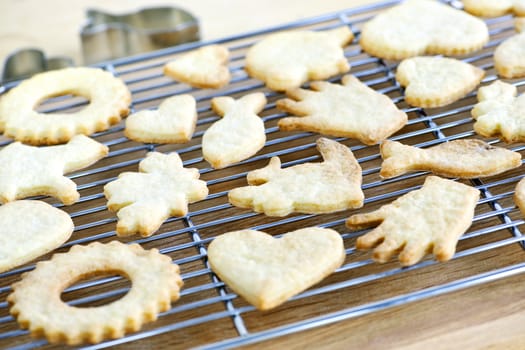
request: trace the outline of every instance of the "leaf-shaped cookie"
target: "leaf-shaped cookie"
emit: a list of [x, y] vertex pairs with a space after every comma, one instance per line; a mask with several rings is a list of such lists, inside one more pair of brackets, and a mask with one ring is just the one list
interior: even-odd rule
[[525, 93], [517, 97], [517, 88], [510, 84], [499, 81], [495, 81], [491, 85], [480, 88], [477, 95], [479, 103], [475, 105], [471, 112], [473, 118], [477, 120], [473, 125], [475, 132], [485, 137], [490, 137], [497, 136], [505, 142], [510, 143], [521, 142], [525, 141]]
[[464, 9], [468, 12], [477, 16], [490, 17], [496, 17], [501, 16], [508, 13], [513, 13], [519, 16], [525, 16], [525, 0], [462, 0]]
[[108, 147], [84, 135], [76, 135], [65, 145], [42, 147], [30, 146], [17, 142], [8, 145], [0, 151], [0, 195], [1, 203], [37, 195], [47, 195], [55, 197], [67, 205], [75, 203], [79, 198], [75, 182], [63, 175], [91, 165], [108, 154]]
[[246, 70], [249, 75], [265, 82], [270, 89], [281, 91], [297, 87], [309, 80], [322, 80], [341, 73], [347, 72], [350, 68], [342, 48], [353, 40], [353, 34], [347, 26], [331, 30], [315, 32], [311, 31], [288, 31], [269, 35], [249, 49], [246, 55]]
[[229, 52], [227, 48], [219, 45], [209, 45], [190, 52], [168, 63], [164, 67], [164, 74], [178, 80], [188, 84], [194, 87], [203, 88], [213, 88], [218, 89], [228, 84], [230, 80], [230, 73], [228, 67]]
[[42, 201], [23, 200], [8, 203], [4, 205], [0, 206], [0, 230], [4, 231], [0, 233], [0, 273], [28, 262], [58, 247], [70, 238], [74, 225], [68, 214]]
[[207, 129], [202, 138], [202, 147], [203, 157], [216, 169], [225, 167], [251, 157], [264, 146], [266, 139], [264, 124], [262, 120], [257, 114], [262, 111], [266, 103], [266, 99], [263, 93], [253, 93], [236, 100], [230, 97], [218, 97], [212, 99], [212, 109], [220, 116], [224, 117]]
[[360, 44], [364, 51], [371, 55], [387, 59], [401, 59], [426, 54], [461, 55], [480, 50], [489, 39], [488, 28], [482, 20], [435, 0], [408, 0], [400, 4], [382, 12], [364, 25], [361, 33]]
[[413, 265], [423, 258], [426, 253], [432, 251], [438, 261], [447, 261], [453, 256], [458, 239], [471, 225], [475, 207], [479, 197], [479, 191], [474, 188], [454, 181], [433, 176], [429, 176], [421, 189], [412, 191], [400, 197], [390, 204], [383, 206], [377, 210], [369, 213], [353, 215], [347, 220], [346, 225], [351, 229], [362, 229], [379, 224], [375, 229], [358, 238], [356, 245], [357, 249], [368, 249], [376, 246], [373, 255], [374, 260], [382, 263], [388, 261], [395, 253], [400, 251], [399, 260], [403, 266]]
[[300, 130], [318, 132], [322, 134], [334, 136], [355, 138], [368, 145], [376, 144], [402, 128], [407, 123], [407, 115], [398, 109], [388, 97], [379, 93], [362, 83], [355, 76], [347, 75], [342, 78], [342, 85], [319, 81], [309, 84], [313, 91], [296, 88], [287, 91], [287, 95], [293, 99], [277, 100], [277, 107], [288, 112], [295, 114], [299, 117], [289, 117], [279, 120], [279, 128], [284, 131], [295, 130]]
[[187, 214], [188, 204], [204, 199], [209, 193], [205, 182], [199, 179], [199, 171], [194, 168], [184, 168], [181, 160], [177, 153], [165, 154], [151, 151], [139, 164], [139, 173], [131, 172], [120, 173], [118, 179], [109, 183], [104, 186], [104, 193], [108, 201], [107, 205], [110, 211], [117, 211], [118, 221], [116, 231], [119, 236], [127, 236], [137, 233], [143, 236], [151, 236], [169, 216], [182, 216]]
[[197, 119], [196, 102], [192, 95], [185, 94], [171, 97], [163, 101], [157, 110], [145, 110], [132, 114], [126, 119], [125, 134], [128, 138], [139, 142], [152, 143], [184, 143], [189, 141], [193, 134]]
[[290, 232], [277, 239], [263, 232], [252, 230], [246, 230], [230, 232], [219, 236], [213, 240], [208, 249], [208, 260], [213, 271], [233, 290], [257, 308], [261, 310], [267, 310], [275, 307], [283, 303], [288, 299], [318, 282], [330, 274], [344, 262], [345, 254], [343, 242], [340, 235], [335, 230], [311, 227]]
[[360, 166], [348, 147], [328, 139], [320, 138], [317, 142], [317, 146], [324, 159], [322, 163], [307, 163], [281, 169], [279, 157], [273, 157], [267, 167], [249, 172], [247, 178], [249, 186], [232, 189], [228, 195], [230, 203], [241, 208], [252, 208], [257, 212], [262, 212], [270, 216], [284, 216], [293, 212], [312, 213], [326, 213], [353, 208], [360, 208], [363, 204], [364, 197], [361, 187], [362, 178]]
[[[525, 19], [516, 20], [516, 28], [520, 33], [509, 38], [502, 42], [496, 49], [494, 53], [494, 57], [495, 67], [499, 75], [505, 78], [519, 78], [525, 76], [525, 31], [523, 31], [524, 27]], [[524, 9], [525, 11], [525, 4]]]
[[396, 78], [401, 85], [406, 87], [405, 94], [405, 101], [411, 105], [420, 107], [429, 108], [445, 106], [458, 100], [466, 95], [478, 86], [485, 74], [484, 70], [467, 63], [455, 59], [440, 57], [414, 57], [402, 61], [397, 69]]
[[381, 155], [383, 159], [380, 174], [381, 178], [389, 178], [401, 175], [411, 171], [430, 171], [435, 174], [447, 177], [474, 178], [490, 176], [521, 166], [521, 154], [499, 147], [492, 146], [480, 140], [472, 139], [463, 139], [446, 142], [426, 149], [405, 145], [395, 141], [386, 140], [381, 145]]

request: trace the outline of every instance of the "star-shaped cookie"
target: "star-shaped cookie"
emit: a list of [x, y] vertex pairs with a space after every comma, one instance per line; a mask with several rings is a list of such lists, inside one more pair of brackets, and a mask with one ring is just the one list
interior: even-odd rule
[[205, 181], [199, 180], [199, 171], [194, 168], [184, 168], [181, 160], [177, 153], [165, 154], [151, 151], [139, 164], [139, 173], [131, 172], [126, 172], [119, 175], [118, 179], [109, 183], [104, 186], [104, 193], [108, 201], [107, 205], [109, 210], [117, 212], [118, 220], [116, 231], [118, 236], [127, 236], [137, 233], [145, 237], [153, 234], [168, 217], [186, 215], [188, 210], [188, 203], [192, 203], [206, 198], [208, 191]]
[[317, 146], [324, 159], [322, 163], [306, 163], [282, 169], [279, 157], [273, 157], [267, 167], [249, 172], [247, 178], [249, 186], [232, 189], [228, 195], [230, 203], [241, 208], [251, 208], [257, 212], [262, 212], [269, 216], [284, 216], [293, 212], [312, 213], [320, 214], [361, 207], [363, 205], [364, 195], [361, 189], [362, 176], [359, 164], [348, 147], [326, 138], [320, 138], [317, 142]]
[[475, 131], [482, 136], [487, 137], [498, 137], [507, 143], [525, 142], [525, 93], [517, 97], [517, 88], [510, 84], [500, 81], [495, 81], [491, 85], [480, 88], [477, 95], [479, 103], [475, 105], [471, 112], [472, 116], [476, 121], [473, 126]]
[[323, 80], [335, 75], [349, 71], [350, 67], [342, 49], [354, 39], [353, 34], [346, 25], [332, 30], [322, 31], [287, 31], [269, 35], [249, 49], [246, 55], [246, 70], [249, 75], [265, 82], [268, 88], [278, 91], [282, 91], [297, 87], [309, 80]]
[[342, 85], [318, 81], [310, 83], [311, 91], [299, 88], [288, 90], [287, 94], [291, 99], [277, 100], [277, 107], [298, 116], [281, 119], [278, 124], [280, 129], [285, 131], [296, 130], [310, 131], [332, 136], [355, 138], [368, 145], [373, 145], [385, 139], [403, 127], [407, 121], [407, 115], [398, 109], [388, 97], [379, 93], [362, 83], [355, 76], [347, 75], [342, 78]]
[[262, 111], [267, 102], [264, 93], [253, 93], [244, 96], [237, 100], [230, 97], [218, 97], [212, 99], [212, 108], [222, 119], [216, 122], [207, 129], [202, 138], [202, 150], [204, 159], [210, 163], [213, 168], [219, 169], [246, 159], [252, 156], [263, 147], [266, 140], [265, 129], [263, 121], [257, 114]]
[[197, 119], [196, 102], [193, 96], [186, 94], [171, 97], [163, 101], [160, 105], [158, 109], [141, 111], [130, 115], [126, 120], [125, 134], [129, 139], [140, 142], [151, 143], [184, 143], [189, 141], [193, 134], [196, 124]]
[[48, 195], [56, 198], [66, 205], [74, 204], [80, 197], [75, 183], [63, 175], [91, 165], [108, 154], [107, 147], [84, 135], [76, 135], [65, 145], [41, 147], [30, 146], [17, 142], [8, 145], [0, 151], [0, 201], [4, 203], [18, 199], [39, 195]]
[[452, 103], [463, 97], [478, 86], [485, 74], [484, 70], [467, 63], [455, 59], [440, 57], [426, 57], [416, 57], [403, 60], [398, 67], [396, 73], [396, 78], [401, 85], [405, 87], [405, 101], [411, 105], [426, 108], [442, 107]]
[[194, 87], [203, 88], [212, 88], [217, 89], [227, 85], [231, 77], [228, 67], [229, 53], [228, 49], [223, 46], [217, 45], [209, 45], [190, 52], [168, 63], [164, 67], [164, 74], [174, 79], [188, 84]]
[[396, 6], [382, 12], [364, 25], [361, 33], [360, 44], [364, 51], [371, 55], [387, 59], [400, 59], [427, 54], [460, 55], [467, 54], [481, 49], [489, 39], [488, 27], [482, 20], [435, 0], [407, 0]]
[[369, 249], [375, 247], [373, 255], [374, 260], [383, 263], [388, 261], [395, 253], [400, 252], [399, 261], [404, 266], [413, 265], [423, 258], [426, 253], [432, 251], [438, 261], [450, 260], [454, 253], [458, 239], [471, 225], [475, 207], [479, 198], [479, 191], [474, 188], [454, 181], [433, 176], [429, 176], [421, 189], [412, 191], [400, 197], [390, 204], [383, 206], [377, 210], [369, 213], [352, 215], [346, 222], [347, 227], [356, 230], [378, 225], [375, 229], [358, 238], [356, 245], [357, 249]]

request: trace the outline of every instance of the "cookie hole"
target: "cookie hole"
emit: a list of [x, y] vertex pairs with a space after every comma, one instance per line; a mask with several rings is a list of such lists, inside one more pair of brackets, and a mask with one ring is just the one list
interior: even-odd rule
[[40, 113], [63, 113], [67, 114], [71, 113], [75, 113], [83, 109], [90, 103], [89, 99], [83, 96], [74, 94], [62, 94], [60, 95], [50, 96], [41, 100], [34, 109]]
[[120, 272], [96, 271], [88, 276], [81, 278], [68, 287], [61, 295], [61, 300], [69, 305], [80, 308], [94, 307], [107, 305], [124, 297], [131, 287], [132, 283], [124, 274]]

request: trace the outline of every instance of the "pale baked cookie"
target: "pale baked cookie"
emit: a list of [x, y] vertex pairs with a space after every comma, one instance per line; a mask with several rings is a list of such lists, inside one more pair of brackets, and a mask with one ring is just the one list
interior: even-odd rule
[[287, 31], [269, 35], [249, 49], [246, 55], [246, 64], [245, 68], [249, 75], [265, 82], [266, 86], [277, 91], [282, 91], [298, 87], [308, 80], [323, 80], [335, 75], [349, 71], [350, 67], [342, 49], [354, 39], [353, 34], [346, 25], [335, 29], [323, 31]]
[[56, 198], [66, 205], [74, 204], [80, 197], [75, 183], [63, 175], [87, 167], [107, 155], [108, 147], [84, 135], [76, 135], [67, 144], [54, 146], [42, 147], [29, 146], [18, 142], [12, 143], [0, 150], [0, 198], [0, 202], [4, 203], [18, 199], [39, 195], [48, 195]]
[[335, 230], [311, 227], [290, 232], [277, 239], [263, 232], [252, 230], [246, 230], [230, 232], [219, 236], [213, 240], [208, 249], [208, 260], [213, 271], [233, 290], [258, 309], [267, 310], [276, 307], [300, 292], [317, 283], [332, 273], [344, 263], [345, 253], [342, 237]]
[[312, 91], [298, 88], [287, 90], [287, 94], [291, 99], [277, 100], [277, 107], [298, 116], [280, 119], [278, 124], [280, 129], [285, 131], [296, 130], [310, 131], [332, 136], [355, 138], [368, 145], [373, 145], [385, 139], [403, 127], [407, 122], [407, 115], [398, 109], [388, 97], [370, 88], [351, 75], [347, 75], [342, 78], [342, 85], [317, 81], [310, 84]]
[[[11, 306], [10, 313], [15, 317], [22, 328], [28, 329], [33, 337], [44, 337], [51, 343], [65, 343], [69, 345], [77, 345], [83, 343], [97, 343], [107, 339], [121, 338], [125, 333], [138, 331], [144, 323], [156, 320], [159, 313], [171, 309], [171, 302], [179, 300], [179, 290], [183, 283], [180, 276], [178, 265], [174, 264], [168, 256], [160, 254], [157, 249], [145, 250], [138, 244], [128, 245], [114, 241], [107, 244], [95, 242], [85, 246], [75, 245], [66, 253], [54, 254], [51, 260], [37, 263], [36, 269], [25, 274], [20, 282], [13, 284], [13, 292], [6, 298]], [[132, 283], [129, 291], [118, 300], [105, 305], [87, 308], [71, 306], [61, 300], [61, 293], [69, 286], [82, 279], [105, 273], [119, 273], [130, 279]]]
[[398, 67], [396, 73], [396, 79], [405, 88], [405, 101], [411, 105], [426, 108], [442, 107], [452, 103], [458, 100], [466, 95], [477, 87], [483, 78], [485, 74], [484, 70], [467, 63], [455, 59], [440, 57], [414, 57], [402, 61]]
[[120, 173], [118, 179], [109, 183], [104, 186], [104, 193], [108, 201], [107, 206], [109, 210], [117, 212], [118, 220], [116, 230], [117, 236], [127, 236], [135, 234], [139, 234], [144, 237], [151, 236], [169, 216], [185, 216], [188, 211], [188, 203], [192, 203], [206, 198], [208, 191], [205, 181], [199, 180], [199, 173], [196, 168], [184, 168], [181, 160], [177, 153], [165, 154], [151, 151], [139, 164], [139, 173], [131, 172]]
[[[499, 75], [502, 77], [510, 79], [524, 77], [525, 75], [525, 31], [509, 38], [504, 41], [498, 46], [494, 52], [494, 59], [495, 67]], [[516, 29], [521, 32], [525, 27], [522, 23], [525, 23], [525, 19], [516, 20]]]
[[515, 25], [516, 31], [520, 32], [524, 32], [525, 30], [525, 17], [515, 18]]
[[360, 44], [364, 51], [371, 55], [386, 59], [404, 59], [410, 57], [427, 54], [460, 55], [467, 54], [481, 49], [489, 40], [488, 28], [482, 20], [435, 0], [409, 0], [382, 12], [364, 25], [361, 33]]
[[525, 178], [522, 178], [518, 183], [515, 189], [515, 192], [513, 198], [515, 203], [518, 207], [521, 213], [525, 216]]
[[188, 142], [191, 138], [195, 129], [197, 119], [196, 102], [193, 96], [186, 94], [171, 97], [163, 101], [157, 110], [145, 110], [130, 115], [126, 120], [126, 124], [124, 132], [129, 139], [140, 142], [151, 143], [183, 143]]
[[446, 142], [426, 149], [405, 145], [395, 141], [386, 140], [381, 145], [381, 155], [383, 159], [380, 174], [381, 178], [390, 178], [414, 171], [429, 171], [435, 174], [447, 177], [474, 178], [490, 176], [502, 173], [513, 168], [521, 166], [521, 154], [499, 147], [492, 146], [483, 141], [474, 139], [462, 139]]
[[433, 176], [429, 176], [421, 189], [412, 191], [400, 197], [390, 204], [383, 206], [377, 210], [369, 213], [352, 215], [346, 222], [347, 227], [354, 230], [362, 229], [377, 225], [375, 229], [358, 238], [355, 246], [359, 249], [369, 249], [375, 247], [373, 257], [375, 261], [383, 263], [388, 261], [395, 253], [400, 252], [399, 259], [401, 265], [406, 266], [413, 265], [422, 259], [425, 254], [432, 251], [438, 261], [445, 261], [451, 259], [454, 254], [458, 239], [471, 225], [476, 205], [479, 198], [479, 191], [474, 188], [454, 181]]
[[[125, 84], [110, 73], [97, 68], [68, 68], [41, 73], [30, 78], [11, 90], [0, 99], [0, 131], [16, 140], [35, 145], [66, 143], [76, 134], [82, 134], [89, 135], [95, 132], [106, 130], [112, 125], [118, 123], [129, 111], [128, 107], [131, 101], [131, 95]], [[90, 102], [86, 107], [76, 113], [40, 113], [33, 110], [39, 103], [46, 98], [68, 94], [78, 95], [87, 98]]]
[[517, 97], [517, 88], [510, 84], [499, 81], [495, 81], [491, 85], [482, 87], [478, 91], [477, 95], [479, 103], [475, 105], [471, 112], [472, 116], [476, 121], [473, 125], [475, 132], [485, 137], [498, 137], [506, 143], [525, 142], [525, 93]]
[[306, 163], [282, 169], [279, 157], [273, 157], [267, 167], [248, 172], [247, 179], [249, 186], [232, 189], [228, 195], [230, 203], [240, 208], [250, 208], [257, 212], [262, 212], [269, 216], [284, 216], [294, 212], [322, 214], [363, 206], [364, 195], [361, 189], [362, 177], [361, 168], [350, 149], [346, 146], [325, 138], [319, 138], [317, 142], [317, 147], [325, 161], [318, 163]]
[[508, 13], [513, 13], [519, 16], [525, 16], [525, 0], [462, 0], [464, 9], [468, 12], [477, 16], [488, 17], [496, 17], [501, 16]]
[[183, 55], [172, 61], [167, 63], [164, 67], [164, 74], [174, 79], [188, 84], [194, 87], [203, 88], [212, 88], [217, 89], [227, 85], [231, 78], [228, 66], [229, 52], [226, 47], [219, 45], [209, 45], [195, 50]]
[[202, 138], [202, 150], [204, 159], [210, 163], [213, 168], [218, 169], [239, 162], [248, 158], [255, 154], [263, 147], [266, 140], [265, 129], [263, 121], [257, 114], [262, 111], [267, 101], [263, 93], [254, 93], [243, 96], [238, 101], [230, 97], [218, 97], [212, 99], [212, 108], [222, 119], [216, 122], [207, 129]]
[[24, 264], [57, 248], [62, 244], [69, 239], [73, 231], [74, 226], [70, 216], [66, 213], [42, 201], [22, 200], [8, 203], [4, 205], [0, 206], [0, 231], [0, 255], [0, 273], [20, 265]]

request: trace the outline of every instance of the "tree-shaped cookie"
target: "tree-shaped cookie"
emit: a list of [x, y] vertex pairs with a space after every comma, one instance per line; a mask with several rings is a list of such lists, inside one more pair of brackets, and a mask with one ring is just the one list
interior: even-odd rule
[[296, 88], [287, 91], [287, 95], [293, 99], [277, 100], [277, 107], [298, 116], [284, 118], [279, 121], [279, 128], [284, 131], [299, 130], [318, 132], [326, 135], [355, 138], [368, 145], [376, 144], [396, 132], [407, 123], [407, 115], [398, 109], [388, 97], [379, 93], [362, 83], [356, 78], [350, 75], [342, 77], [342, 85], [319, 81], [310, 83], [311, 90]]
[[128, 138], [139, 142], [154, 143], [184, 143], [189, 141], [193, 134], [196, 124], [197, 119], [196, 102], [192, 95], [186, 94], [171, 97], [163, 101], [157, 110], [146, 110], [131, 114], [126, 120], [125, 133]]
[[194, 87], [203, 88], [219, 88], [228, 84], [230, 80], [230, 73], [228, 67], [229, 52], [227, 48], [219, 45], [209, 45], [190, 52], [168, 63], [164, 67], [164, 74], [178, 80], [188, 84]]
[[262, 212], [269, 216], [284, 216], [293, 212], [312, 213], [320, 214], [361, 207], [363, 203], [364, 197], [361, 187], [362, 179], [361, 169], [357, 161], [348, 147], [326, 138], [320, 138], [317, 142], [317, 146], [324, 160], [320, 163], [306, 163], [282, 169], [279, 157], [273, 157], [267, 167], [249, 172], [247, 178], [249, 186], [232, 189], [228, 195], [230, 203], [240, 208], [251, 208], [257, 212]]
[[56, 198], [66, 205], [74, 204], [79, 198], [75, 182], [63, 175], [91, 165], [108, 154], [108, 147], [84, 135], [76, 135], [65, 145], [41, 147], [30, 146], [17, 142], [8, 145], [0, 151], [0, 201], [3, 203], [31, 196], [42, 195], [48, 195]]
[[461, 55], [470, 53], [481, 49], [489, 39], [488, 28], [484, 21], [436, 0], [407, 0], [380, 13], [364, 25], [361, 32], [360, 44], [364, 51], [371, 55], [387, 59], [394, 59], [398, 60], [426, 54]]
[[401, 85], [406, 87], [405, 94], [405, 101], [411, 105], [420, 107], [429, 108], [445, 106], [458, 100], [463, 97], [476, 88], [481, 81], [485, 74], [484, 70], [467, 63], [454, 59], [442, 57], [414, 57], [402, 61], [398, 67], [396, 73], [396, 78]]
[[186, 216], [188, 209], [188, 204], [204, 199], [209, 193], [205, 182], [199, 179], [199, 171], [194, 168], [188, 169], [184, 167], [178, 154], [172, 153], [168, 155], [156, 152], [150, 152], [139, 164], [139, 173], [131, 172], [126, 172], [119, 175], [118, 179], [105, 185], [104, 193], [108, 201], [107, 205], [110, 210], [117, 212], [118, 220], [116, 232], [120, 236], [127, 236], [137, 233], [143, 236], [151, 236], [169, 216]]
[[346, 25], [332, 30], [320, 31], [287, 31], [269, 35], [249, 49], [246, 55], [246, 70], [249, 75], [265, 82], [270, 89], [281, 91], [297, 87], [309, 80], [322, 80], [341, 73], [347, 72], [350, 68], [344, 53], [343, 48], [353, 40], [353, 34]]
[[480, 88], [477, 95], [479, 103], [475, 105], [471, 112], [472, 116], [476, 121], [473, 125], [475, 132], [485, 137], [492, 137], [497, 136], [505, 142], [510, 143], [521, 142], [525, 141], [525, 95], [523, 94], [517, 97], [517, 88], [510, 84], [499, 81], [496, 81], [490, 85]]
[[[511, 79], [514, 78], [519, 78], [525, 76], [525, 18], [516, 20], [516, 29], [520, 34], [515, 35], [505, 40], [498, 46], [494, 52], [494, 59], [495, 67], [499, 75], [505, 78]], [[525, 4], [524, 6], [524, 15], [525, 13]]]
[[210, 127], [205, 132], [202, 139], [202, 147], [203, 157], [216, 169], [225, 167], [251, 157], [264, 146], [266, 139], [264, 124], [262, 120], [257, 114], [262, 111], [266, 103], [266, 99], [263, 93], [253, 93], [236, 100], [230, 97], [218, 97], [212, 99], [212, 108], [222, 119], [216, 122]]
[[467, 12], [471, 13], [477, 16], [490, 17], [496, 17], [504, 15], [508, 13], [513, 13], [519, 16], [525, 16], [525, 0], [462, 0], [464, 8]]
[[346, 225], [351, 229], [362, 229], [379, 224], [375, 229], [358, 238], [356, 245], [357, 249], [368, 249], [376, 246], [372, 257], [378, 262], [387, 262], [395, 253], [400, 252], [399, 261], [404, 266], [413, 265], [423, 258], [426, 253], [432, 251], [438, 261], [447, 261], [453, 256], [458, 239], [471, 225], [475, 207], [479, 197], [479, 191], [474, 188], [454, 181], [433, 176], [429, 176], [421, 189], [412, 191], [400, 197], [390, 204], [383, 206], [377, 210], [369, 213], [353, 215], [347, 220]]

